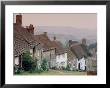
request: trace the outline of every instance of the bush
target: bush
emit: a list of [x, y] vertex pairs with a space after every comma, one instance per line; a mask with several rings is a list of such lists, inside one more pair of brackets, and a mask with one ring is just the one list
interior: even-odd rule
[[57, 68], [56, 67], [52, 67], [51, 69], [56, 70]]
[[43, 72], [43, 69], [41, 68], [37, 68], [36, 67], [35, 72], [39, 73]]
[[45, 59], [43, 59], [41, 66], [41, 67], [44, 71], [48, 71], [49, 69], [49, 65], [47, 60]]
[[66, 70], [66, 69], [63, 65], [62, 68], [61, 66], [62, 70]]
[[22, 66], [25, 71], [30, 71], [30, 72], [34, 71], [36, 67], [36, 63], [34, 59], [33, 61], [33, 58], [29, 55], [31, 55], [29, 51], [26, 51], [23, 55], [23, 57]]
[[67, 71], [71, 71], [70, 66], [71, 65], [67, 65], [66, 69]]
[[23, 69], [16, 65], [14, 67], [14, 74], [19, 74], [23, 72], [24, 70]]
[[72, 72], [73, 71], [80, 71], [76, 68], [73, 68]]

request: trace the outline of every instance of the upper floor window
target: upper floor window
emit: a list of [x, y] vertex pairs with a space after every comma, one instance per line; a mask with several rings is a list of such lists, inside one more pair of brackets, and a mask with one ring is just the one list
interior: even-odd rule
[[64, 57], [62, 58], [65, 58], [65, 54], [61, 55]]
[[66, 62], [61, 62], [61, 65], [64, 65], [65, 63]]
[[58, 55], [58, 58], [60, 58], [60, 55]]

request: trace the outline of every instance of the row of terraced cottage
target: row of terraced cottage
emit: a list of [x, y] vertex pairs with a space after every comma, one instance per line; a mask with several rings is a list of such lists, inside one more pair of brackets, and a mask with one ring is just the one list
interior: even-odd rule
[[58, 68], [58, 69], [62, 67], [67, 67], [65, 66], [70, 65], [72, 69], [73, 68], [77, 69], [86, 70], [87, 68], [87, 58], [89, 58], [88, 52], [86, 46], [86, 41], [87, 40], [83, 39], [81, 44], [76, 41], [69, 40], [69, 48], [64, 48], [61, 43], [61, 42], [56, 39], [56, 37], [53, 37], [53, 40], [50, 40], [46, 32], [43, 33], [38, 35], [34, 35], [34, 28], [32, 24], [28, 25], [30, 26], [24, 27], [22, 25], [22, 15], [16, 15], [16, 23], [14, 23], [14, 65], [16, 65], [20, 67], [22, 67], [22, 56], [24, 52], [24, 51], [28, 50], [33, 58], [33, 59], [37, 59], [37, 65], [40, 66], [44, 58], [48, 60], [49, 68], [53, 68], [54, 67]]

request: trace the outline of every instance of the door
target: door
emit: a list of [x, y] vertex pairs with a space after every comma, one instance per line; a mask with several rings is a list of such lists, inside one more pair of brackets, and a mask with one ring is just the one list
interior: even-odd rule
[[78, 65], [78, 69], [80, 70], [80, 62]]

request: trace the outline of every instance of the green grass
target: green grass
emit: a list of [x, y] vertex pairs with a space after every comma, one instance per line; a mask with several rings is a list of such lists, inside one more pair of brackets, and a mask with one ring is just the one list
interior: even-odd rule
[[34, 73], [24, 72], [20, 74], [16, 74], [19, 75], [87, 75], [87, 72], [85, 72], [73, 71], [59, 70], [48, 70], [50, 71], [45, 71], [40, 73], [32, 72]]

